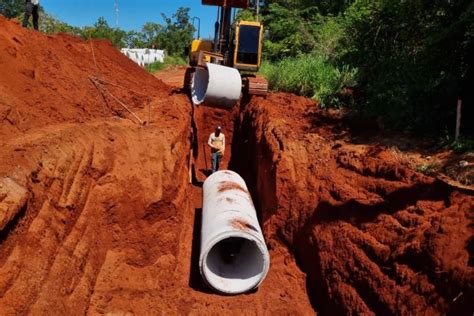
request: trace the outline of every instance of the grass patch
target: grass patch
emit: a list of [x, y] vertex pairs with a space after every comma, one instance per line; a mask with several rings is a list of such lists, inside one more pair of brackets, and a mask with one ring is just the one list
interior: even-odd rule
[[186, 59], [180, 56], [166, 56], [163, 63], [161, 62], [157, 62], [147, 65], [145, 68], [148, 72], [153, 73], [164, 69], [171, 66], [183, 66], [187, 65], [187, 63]]
[[474, 150], [474, 139], [461, 138], [457, 141], [452, 142], [449, 146], [449, 148], [453, 150], [458, 154], [462, 154], [468, 152], [473, 152]]
[[146, 65], [145, 68], [149, 73], [154, 73], [160, 70], [164, 69], [165, 65], [164, 63], [158, 61], [151, 64]]
[[354, 69], [344, 66], [340, 68], [333, 66], [325, 57], [318, 55], [302, 55], [298, 57], [285, 59], [274, 64], [266, 63], [263, 64], [260, 72], [268, 80], [270, 89], [277, 91], [281, 91], [293, 93], [312, 98], [318, 101], [322, 107], [339, 107], [341, 103], [340, 95], [342, 88], [354, 86], [357, 73]]
[[432, 162], [428, 163], [425, 163], [417, 167], [417, 171], [424, 174], [428, 176], [433, 176], [436, 172], [440, 165], [438, 162]]

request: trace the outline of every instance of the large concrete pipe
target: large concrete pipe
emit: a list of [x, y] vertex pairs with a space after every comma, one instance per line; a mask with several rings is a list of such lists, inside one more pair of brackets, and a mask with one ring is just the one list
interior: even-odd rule
[[240, 99], [242, 87], [242, 80], [239, 72], [237, 69], [216, 64], [207, 63], [205, 68], [197, 68], [192, 81], [191, 94], [193, 103], [197, 105], [205, 102], [206, 104], [221, 107], [232, 108], [237, 102]]
[[237, 173], [230, 171], [219, 171], [210, 176], [203, 184], [203, 205], [200, 262], [200, 271], [203, 278], [208, 285], [219, 292], [226, 294], [237, 294], [247, 292], [259, 286], [266, 276], [269, 269], [270, 259], [263, 235], [257, 219], [256, 211], [244, 180]]

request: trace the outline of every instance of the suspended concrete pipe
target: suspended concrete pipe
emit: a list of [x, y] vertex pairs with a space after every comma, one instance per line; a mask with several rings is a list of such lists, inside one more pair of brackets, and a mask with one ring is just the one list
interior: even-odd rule
[[191, 94], [193, 102], [196, 106], [203, 103], [210, 105], [222, 107], [231, 108], [235, 105], [240, 98], [242, 87], [242, 81], [240, 73], [237, 69], [216, 64], [210, 63], [206, 63], [206, 68], [197, 67], [194, 75], [191, 88]]
[[262, 283], [268, 272], [270, 263], [270, 258], [257, 217], [256, 211], [244, 180], [237, 173], [230, 171], [219, 171], [210, 176], [203, 184], [203, 205], [200, 258], [199, 262], [201, 275], [207, 284], [218, 292], [226, 294], [237, 294], [247, 292], [257, 287]]

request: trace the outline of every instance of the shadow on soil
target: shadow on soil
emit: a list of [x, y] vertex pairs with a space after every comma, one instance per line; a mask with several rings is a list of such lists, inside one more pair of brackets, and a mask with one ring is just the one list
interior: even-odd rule
[[195, 211], [194, 220], [193, 239], [192, 243], [191, 264], [190, 271], [189, 286], [193, 289], [197, 291], [209, 294], [212, 293], [208, 287], [204, 283], [200, 274], [199, 264], [200, 248], [200, 236], [202, 224], [202, 208], [196, 208]]

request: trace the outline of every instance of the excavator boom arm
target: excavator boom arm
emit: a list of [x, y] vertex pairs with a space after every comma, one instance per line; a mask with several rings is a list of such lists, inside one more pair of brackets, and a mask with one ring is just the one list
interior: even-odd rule
[[230, 8], [240, 8], [245, 9], [249, 7], [249, 0], [202, 0], [202, 4], [207, 5], [218, 6]]

